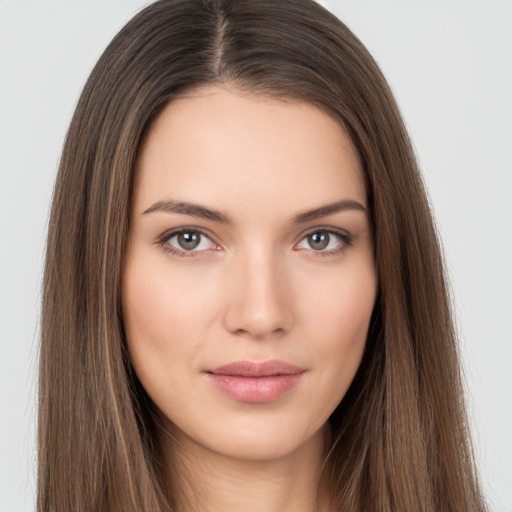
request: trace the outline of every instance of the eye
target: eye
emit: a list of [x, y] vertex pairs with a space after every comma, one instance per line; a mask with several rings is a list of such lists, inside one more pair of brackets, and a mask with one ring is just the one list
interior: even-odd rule
[[341, 251], [351, 244], [352, 238], [347, 234], [341, 233], [325, 229], [321, 229], [309, 233], [297, 244], [296, 248], [303, 250], [310, 250], [321, 253], [336, 253]]
[[164, 248], [172, 253], [183, 256], [190, 256], [194, 253], [197, 253], [209, 250], [218, 250], [218, 247], [210, 238], [200, 231], [192, 229], [182, 229], [182, 230], [170, 232], [163, 235], [160, 240], [160, 243]]

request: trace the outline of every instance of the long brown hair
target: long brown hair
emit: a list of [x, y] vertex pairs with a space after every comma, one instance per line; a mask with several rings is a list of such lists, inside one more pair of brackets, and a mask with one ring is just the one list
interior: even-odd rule
[[456, 344], [439, 247], [427, 199], [403, 121], [385, 79], [367, 50], [342, 22], [311, 0], [160, 0], [140, 12], [116, 36], [94, 68], [79, 101], [67, 135], [54, 192], [47, 246], [43, 301], [39, 393], [38, 512], [171, 510], [173, 500], [165, 488], [172, 475], [165, 474], [154, 431], [151, 403], [132, 372], [125, 345], [120, 298], [121, 273], [128, 229], [132, 180], [138, 148], [149, 125], [167, 103], [184, 92], [201, 86], [227, 83], [244, 90], [279, 98], [293, 98], [313, 103], [336, 118], [350, 134], [363, 163], [374, 234], [379, 291], [363, 361], [347, 394], [330, 419], [334, 439], [324, 467], [333, 505], [337, 510], [402, 512], [483, 511], [486, 507], [480, 494], [468, 436]]

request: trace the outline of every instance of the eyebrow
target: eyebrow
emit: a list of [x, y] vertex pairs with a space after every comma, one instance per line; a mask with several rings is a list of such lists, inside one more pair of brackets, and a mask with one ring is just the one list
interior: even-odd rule
[[332, 203], [310, 210], [308, 210], [297, 215], [293, 219], [294, 224], [301, 224], [312, 220], [344, 211], [351, 210], [366, 212], [366, 208], [359, 202], [352, 200], [343, 200]]
[[[185, 214], [193, 217], [206, 219], [225, 224], [230, 224], [231, 222], [228, 216], [223, 212], [193, 203], [179, 201], [170, 200], [166, 201], [158, 201], [143, 212], [143, 215], [159, 211], [163, 212]], [[351, 210], [366, 212], [366, 208], [359, 202], [352, 200], [343, 200], [321, 206], [298, 214], [291, 219], [294, 224], [302, 224], [312, 220], [344, 211]]]
[[211, 220], [225, 224], [230, 223], [230, 221], [227, 215], [219, 211], [212, 209], [193, 203], [170, 200], [166, 201], [160, 201], [154, 204], [142, 213], [143, 215], [158, 211], [172, 213], [178, 213], [200, 218]]

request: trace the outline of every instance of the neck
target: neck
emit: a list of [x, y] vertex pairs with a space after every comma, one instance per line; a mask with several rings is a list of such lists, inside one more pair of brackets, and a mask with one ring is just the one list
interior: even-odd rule
[[293, 452], [275, 459], [254, 460], [238, 459], [220, 454], [198, 445], [191, 439], [180, 432], [171, 431], [173, 436], [162, 434], [161, 441], [165, 455], [168, 472], [172, 479], [173, 498], [176, 512], [240, 512], [318, 512], [327, 511], [326, 500], [319, 492], [320, 477], [325, 451], [327, 427], [317, 433]]

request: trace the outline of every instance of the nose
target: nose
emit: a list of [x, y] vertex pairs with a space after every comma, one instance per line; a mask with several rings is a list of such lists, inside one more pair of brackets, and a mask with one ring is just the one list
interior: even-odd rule
[[227, 330], [238, 335], [258, 339], [279, 337], [290, 330], [293, 322], [292, 302], [293, 300], [286, 265], [273, 255], [262, 251], [254, 252], [250, 256], [241, 257], [231, 266], [227, 283], [227, 304], [224, 321]]

